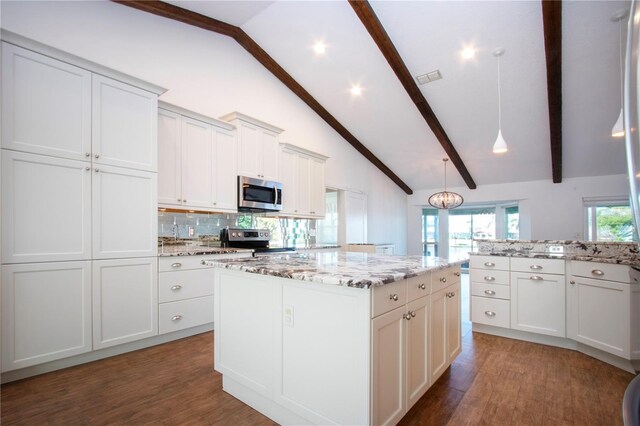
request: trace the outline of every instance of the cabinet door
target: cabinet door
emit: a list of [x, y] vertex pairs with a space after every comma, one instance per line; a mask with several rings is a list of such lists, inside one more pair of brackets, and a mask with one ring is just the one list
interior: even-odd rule
[[294, 215], [298, 212], [298, 203], [297, 198], [298, 194], [297, 177], [297, 153], [287, 149], [283, 149], [281, 153], [281, 182], [283, 186], [282, 193], [282, 209], [280, 213]]
[[261, 130], [255, 126], [241, 122], [237, 122], [238, 136], [238, 175], [261, 178], [260, 168], [261, 158]]
[[2, 148], [79, 160], [88, 158], [91, 154], [91, 73], [87, 71], [39, 54], [2, 42]]
[[92, 351], [91, 332], [91, 261], [82, 262], [59, 262], [35, 264], [7, 265], [2, 267], [2, 371], [5, 372]]
[[181, 116], [171, 112], [160, 109], [158, 115], [158, 203], [163, 205], [176, 206], [181, 205], [182, 194], [181, 189], [181, 178], [182, 174], [181, 163]]
[[235, 135], [231, 132], [214, 128], [215, 149], [213, 161], [213, 206], [215, 210], [230, 211], [234, 212], [237, 211], [238, 176], [237, 169], [237, 147]]
[[308, 155], [298, 154], [297, 157], [297, 201], [298, 199], [297, 210], [300, 214], [308, 216], [310, 213], [310, 207], [311, 187], [310, 183], [311, 159]]
[[93, 339], [94, 350], [133, 341], [153, 336], [158, 334], [157, 261], [156, 257], [150, 258], [106, 260], [93, 262]]
[[91, 259], [91, 175], [89, 163], [73, 160], [2, 150], [2, 263], [16, 263]]
[[212, 207], [212, 152], [213, 139], [210, 125], [199, 121], [182, 117], [182, 147], [181, 151], [182, 165], [182, 204], [191, 207], [208, 209]]
[[564, 275], [539, 274], [531, 273], [515, 273], [511, 274], [511, 328], [536, 333], [562, 337], [566, 337], [565, 320], [566, 313], [565, 306], [565, 290]]
[[447, 326], [447, 308], [448, 300], [447, 293], [448, 289], [446, 288], [430, 295], [430, 308], [430, 367], [431, 383], [435, 383], [436, 381], [449, 366], [449, 353], [446, 340], [448, 331]]
[[405, 323], [407, 330], [406, 353], [407, 401], [407, 411], [421, 398], [428, 389], [430, 384], [429, 361], [429, 297], [422, 297], [412, 302], [407, 305], [407, 311], [412, 318]]
[[406, 313], [405, 305], [372, 320], [372, 383], [373, 395], [372, 399], [373, 413], [373, 425], [396, 425], [406, 412], [405, 402], [407, 397], [405, 380], [406, 374], [405, 345], [405, 320], [402, 316]]
[[447, 302], [447, 339], [448, 362], [450, 365], [461, 351], [461, 306], [460, 283], [448, 286], [447, 291], [448, 295]]
[[279, 153], [280, 149], [278, 136], [276, 133], [263, 129], [260, 147], [262, 154], [260, 158], [261, 162], [261, 177], [266, 180], [279, 181]]
[[99, 167], [94, 165], [92, 188], [93, 246], [93, 258], [98, 259], [157, 256], [157, 175], [153, 173], [108, 166]]
[[367, 200], [366, 195], [354, 192], [344, 191], [345, 195], [346, 234], [346, 243], [367, 243]]
[[572, 276], [567, 287], [567, 325], [568, 337], [580, 342], [626, 359], [630, 359], [630, 284]]
[[93, 74], [92, 149], [95, 164], [104, 164], [148, 171], [157, 172], [157, 95], [117, 81], [99, 75]]
[[310, 183], [310, 214], [315, 217], [324, 218], [325, 214], [325, 161], [317, 158], [311, 158]]

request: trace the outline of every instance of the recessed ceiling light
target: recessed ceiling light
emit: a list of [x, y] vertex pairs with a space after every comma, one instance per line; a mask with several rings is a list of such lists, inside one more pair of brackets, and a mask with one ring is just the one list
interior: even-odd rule
[[327, 47], [325, 43], [321, 41], [317, 41], [314, 45], [313, 48], [316, 54], [324, 54], [326, 51], [326, 47]]
[[353, 85], [350, 90], [350, 93], [355, 96], [360, 96], [362, 93], [362, 88], [358, 85]]
[[476, 51], [475, 48], [471, 47], [465, 47], [461, 52], [461, 57], [466, 60], [472, 59], [475, 55]]

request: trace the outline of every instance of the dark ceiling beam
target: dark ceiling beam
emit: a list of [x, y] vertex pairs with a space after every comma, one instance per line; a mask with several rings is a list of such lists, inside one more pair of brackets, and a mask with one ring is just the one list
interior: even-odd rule
[[111, 0], [117, 3], [187, 24], [228, 36], [233, 38], [249, 53], [324, 120], [332, 128], [359, 152], [386, 175], [409, 195], [413, 194], [412, 189], [406, 184], [390, 169], [370, 151], [334, 117], [308, 92], [247, 34], [240, 28], [194, 12], [161, 1], [149, 0]]
[[377, 45], [412, 100], [464, 180], [469, 189], [476, 189], [476, 184], [438, 119], [423, 95], [385, 30], [368, 1], [364, 0], [348, 0], [353, 9]]
[[542, 0], [542, 8], [546, 62], [548, 103], [550, 134], [550, 142], [553, 183], [562, 183], [562, 177], [562, 1]]

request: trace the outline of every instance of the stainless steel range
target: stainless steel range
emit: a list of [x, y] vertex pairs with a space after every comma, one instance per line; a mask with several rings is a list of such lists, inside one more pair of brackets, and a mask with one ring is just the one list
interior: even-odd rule
[[271, 235], [269, 230], [265, 229], [250, 229], [229, 228], [220, 230], [220, 240], [223, 246], [237, 248], [253, 249], [255, 254], [286, 253], [288, 254], [295, 253], [295, 248], [270, 247], [269, 243]]

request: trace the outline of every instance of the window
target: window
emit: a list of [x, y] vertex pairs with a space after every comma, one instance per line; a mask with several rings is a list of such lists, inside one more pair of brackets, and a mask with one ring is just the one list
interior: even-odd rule
[[439, 213], [437, 209], [423, 209], [422, 224], [422, 231], [423, 239], [422, 237], [423, 255], [426, 256], [433, 256], [437, 257], [439, 252], [438, 248], [439, 240], [439, 222], [438, 217]]
[[495, 219], [495, 206], [488, 208], [477, 208], [457, 209], [449, 211], [449, 258], [464, 257], [469, 252], [478, 250], [476, 244], [472, 239], [495, 239], [496, 228]]
[[504, 221], [505, 236], [507, 240], [519, 240], [519, 210], [518, 206], [505, 207], [505, 223]]
[[633, 241], [635, 237], [632, 212], [627, 200], [595, 200], [593, 201], [585, 201], [586, 219], [586, 230], [585, 234], [589, 241]]
[[328, 189], [325, 194], [325, 218], [317, 221], [317, 243], [338, 245], [338, 191]]

